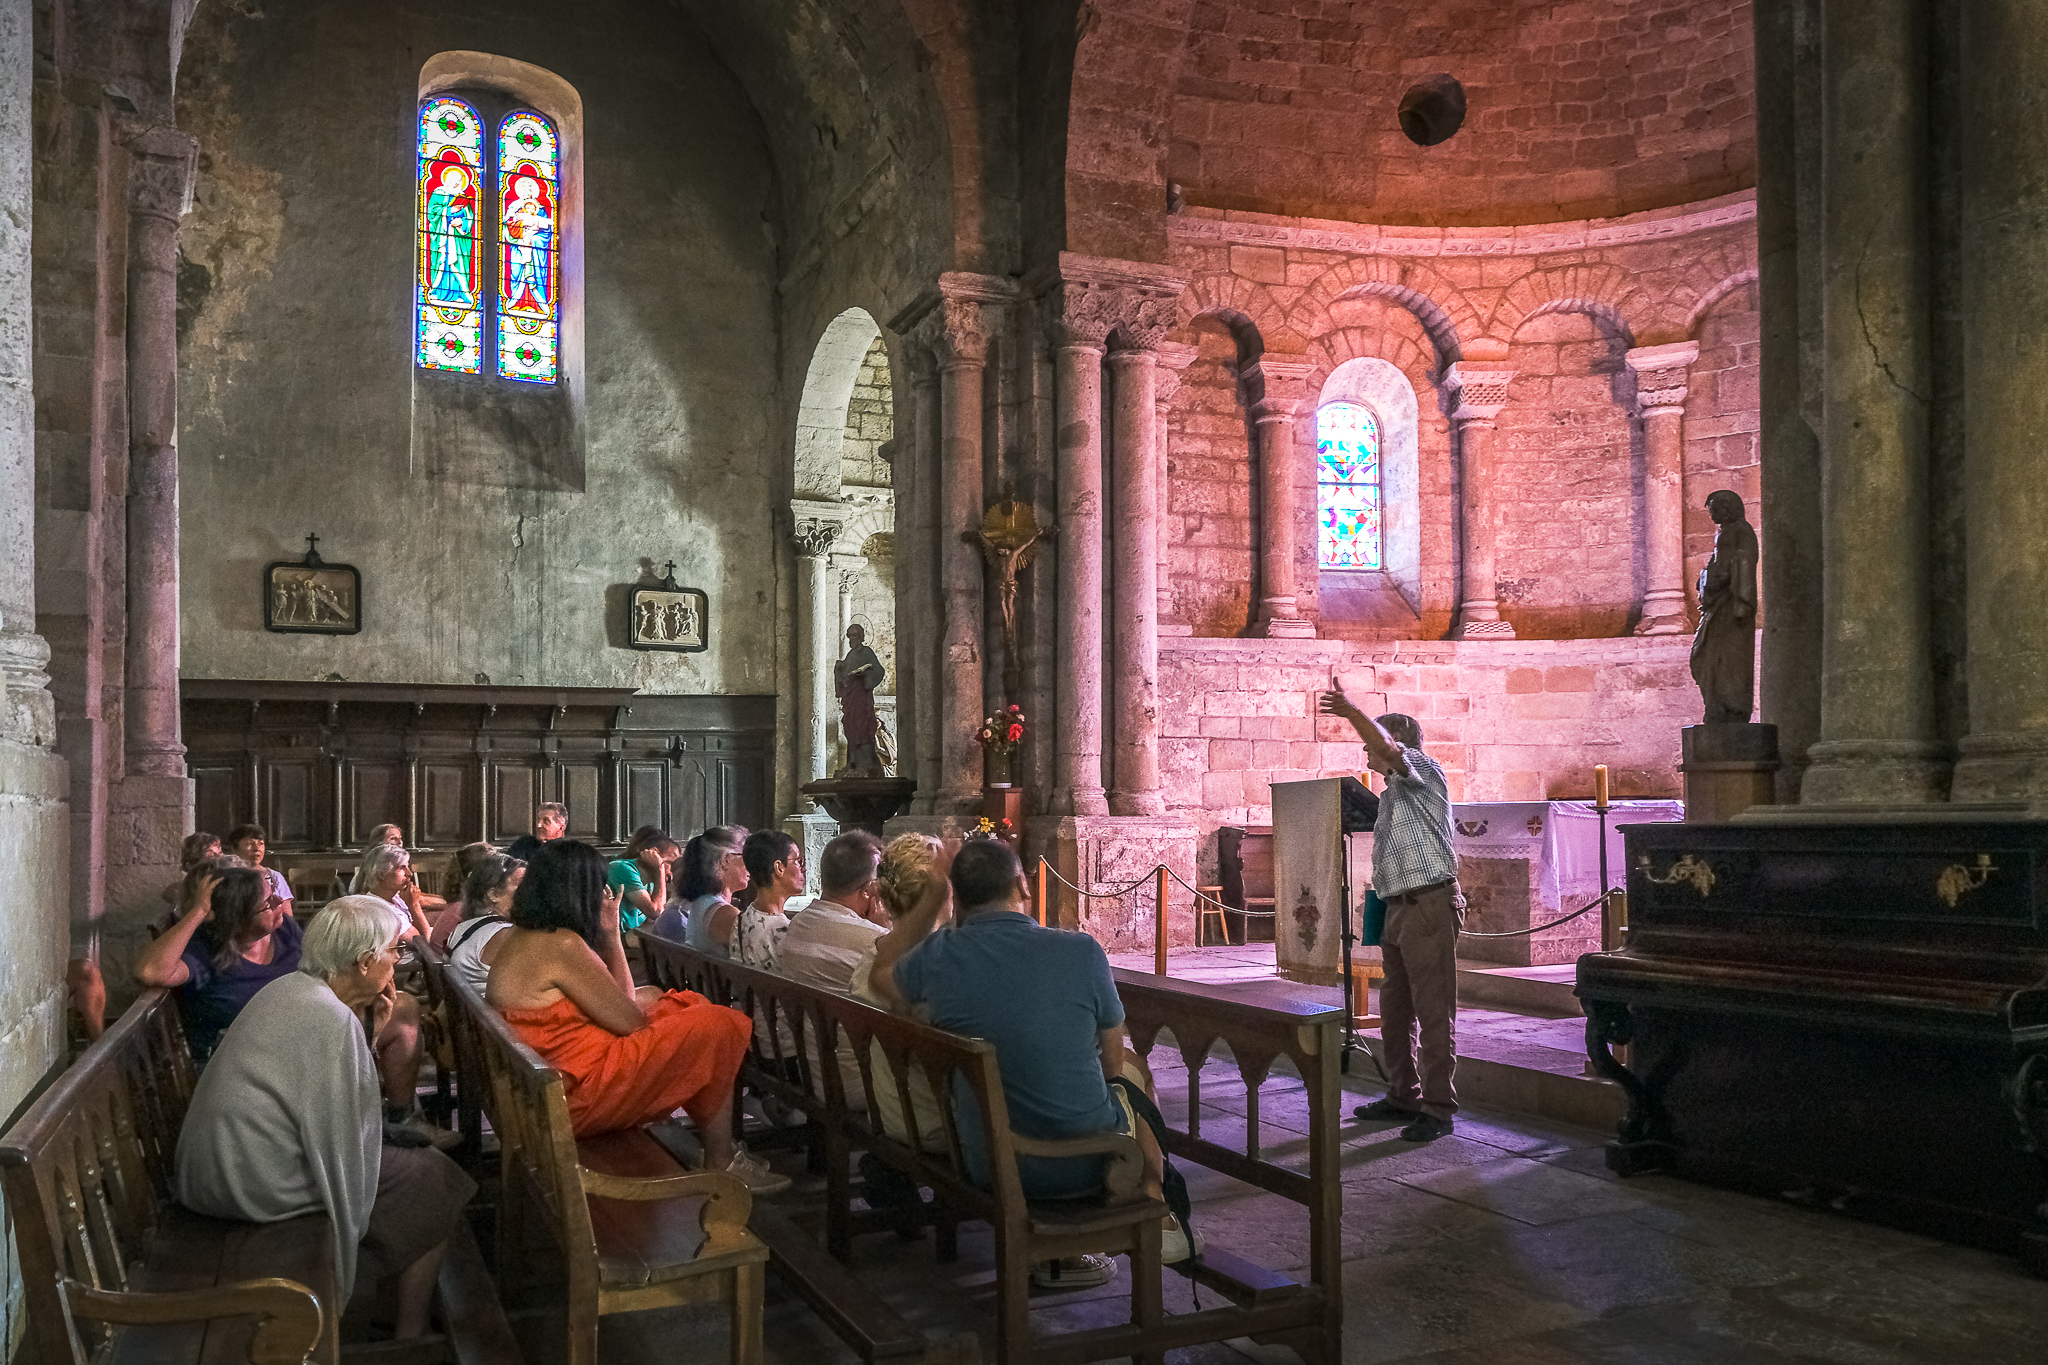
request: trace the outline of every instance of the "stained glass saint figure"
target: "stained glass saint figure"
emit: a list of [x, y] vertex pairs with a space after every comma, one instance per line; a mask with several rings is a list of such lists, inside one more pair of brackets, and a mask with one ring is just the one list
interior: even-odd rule
[[498, 373], [506, 378], [549, 383], [558, 376], [558, 151], [555, 130], [543, 117], [530, 111], [517, 111], [502, 122], [498, 142], [498, 175], [500, 187]]
[[482, 125], [474, 110], [463, 100], [438, 96], [422, 105], [418, 131], [419, 197], [415, 358], [421, 367], [477, 374], [482, 366], [481, 193]]
[[1382, 567], [1382, 537], [1378, 430], [1372, 413], [1360, 404], [1339, 401], [1323, 405], [1318, 413], [1318, 563], [1321, 568], [1378, 570]]

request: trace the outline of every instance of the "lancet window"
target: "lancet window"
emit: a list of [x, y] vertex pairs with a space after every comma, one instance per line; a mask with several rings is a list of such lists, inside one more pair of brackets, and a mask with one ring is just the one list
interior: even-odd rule
[[560, 377], [559, 137], [553, 122], [531, 109], [514, 109], [499, 120], [495, 138], [485, 137], [485, 121], [470, 102], [452, 95], [437, 95], [422, 102], [418, 130], [418, 251], [414, 350], [421, 368], [481, 375], [489, 369], [505, 379], [550, 384]]
[[1317, 415], [1318, 558], [1321, 569], [1382, 569], [1382, 519], [1379, 427], [1371, 410], [1360, 403], [1339, 401], [1322, 404]]

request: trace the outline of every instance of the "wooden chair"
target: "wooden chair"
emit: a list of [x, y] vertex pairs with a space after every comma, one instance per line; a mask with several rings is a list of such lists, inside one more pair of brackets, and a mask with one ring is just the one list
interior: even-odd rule
[[453, 974], [443, 978], [489, 1079], [486, 1109], [500, 1140], [501, 1168], [498, 1270], [502, 1294], [522, 1261], [525, 1199], [532, 1198], [568, 1263], [568, 1359], [571, 1365], [596, 1365], [598, 1321], [603, 1315], [721, 1300], [729, 1305], [732, 1365], [759, 1365], [766, 1247], [747, 1228], [753, 1197], [742, 1181], [722, 1171], [685, 1172], [643, 1129], [577, 1140], [572, 1133], [561, 1076], [521, 1042], [499, 1015]]
[[89, 1361], [251, 1361], [258, 1365], [295, 1365], [309, 1357], [328, 1365], [338, 1360], [339, 1303], [331, 1224], [323, 1214], [260, 1225], [201, 1217], [174, 1204], [171, 1193], [176, 1147], [195, 1077], [172, 993], [149, 990], [0, 1138], [0, 1173], [19, 1251], [28, 1323], [20, 1360], [35, 1365], [85, 1365]]

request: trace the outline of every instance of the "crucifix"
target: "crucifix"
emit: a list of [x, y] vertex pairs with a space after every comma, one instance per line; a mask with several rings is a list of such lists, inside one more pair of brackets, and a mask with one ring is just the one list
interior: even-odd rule
[[978, 529], [964, 533], [962, 538], [981, 547], [986, 564], [995, 574], [1004, 643], [1003, 685], [1005, 697], [1015, 698], [1021, 690], [1021, 672], [1016, 633], [1017, 575], [1032, 563], [1038, 542], [1055, 534], [1052, 526], [1040, 528], [1031, 505], [1006, 499], [989, 506]]

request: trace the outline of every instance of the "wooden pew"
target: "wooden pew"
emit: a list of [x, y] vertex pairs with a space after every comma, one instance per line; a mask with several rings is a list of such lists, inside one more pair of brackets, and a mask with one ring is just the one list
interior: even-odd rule
[[[998, 1358], [1006, 1365], [1042, 1362], [1058, 1365], [1129, 1355], [1155, 1362], [1163, 1350], [1247, 1336], [1291, 1345], [1314, 1365], [1334, 1365], [1339, 1358], [1342, 1312], [1339, 1276], [1341, 1197], [1337, 1159], [1340, 1008], [1299, 996], [1283, 982], [1206, 986], [1123, 972], [1115, 972], [1134, 1046], [1145, 1055], [1170, 1031], [1191, 1070], [1190, 1120], [1166, 1144], [1175, 1159], [1202, 1164], [1299, 1204], [1304, 1209], [1311, 1266], [1307, 1284], [1252, 1264], [1212, 1244], [1192, 1273], [1231, 1302], [1195, 1314], [1164, 1314], [1157, 1257], [1159, 1205], [1151, 1200], [1111, 1207], [1026, 1203], [1016, 1180], [1016, 1154], [1070, 1155], [1136, 1145], [1114, 1137], [1042, 1144], [1010, 1132], [993, 1048], [776, 975], [709, 958], [677, 942], [642, 933], [651, 982], [689, 990], [787, 1025], [803, 1053], [811, 1039], [824, 1059], [847, 1040], [860, 1064], [865, 1105], [850, 1105], [837, 1064], [804, 1068], [801, 1084], [784, 1080], [781, 1056], [763, 1053], [759, 1030], [746, 1079], [805, 1111], [827, 1141], [827, 1246], [847, 1260], [852, 1236], [869, 1227], [894, 1227], [887, 1217], [866, 1223], [849, 1208], [851, 1150], [868, 1150], [931, 1189], [949, 1209], [988, 1222], [997, 1232]], [[1028, 1327], [1028, 1267], [1040, 1260], [1086, 1251], [1132, 1255], [1133, 1322], [1040, 1339]], [[937, 1095], [960, 1094], [952, 1078], [964, 1080], [983, 1131], [998, 1135], [991, 1147], [992, 1185], [985, 1190], [966, 1175], [953, 1105], [945, 1105], [946, 1151], [928, 1152], [884, 1133], [870, 1119], [879, 1078], [870, 1051], [879, 1043], [905, 1115], [913, 1112], [907, 1064], [920, 1061]], [[1310, 1118], [1308, 1173], [1297, 1172], [1262, 1155], [1257, 1114], [1259, 1088], [1282, 1056], [1305, 1081]], [[1244, 1150], [1222, 1146], [1200, 1135], [1199, 1062], [1218, 1041], [1229, 1043], [1252, 1098]]]
[[175, 1204], [172, 1195], [176, 1145], [196, 1078], [173, 991], [149, 990], [0, 1139], [0, 1178], [19, 1243], [29, 1326], [21, 1360], [36, 1365], [84, 1365], [86, 1359], [158, 1363], [251, 1361], [258, 1365], [374, 1361], [381, 1365], [426, 1365], [451, 1358], [463, 1365], [517, 1365], [520, 1355], [467, 1223], [457, 1223], [436, 1282], [446, 1333], [410, 1341], [342, 1345], [331, 1223], [324, 1214], [261, 1225], [203, 1217]]
[[442, 979], [459, 1016], [456, 1026], [489, 1082], [483, 1105], [499, 1138], [501, 1167], [498, 1265], [501, 1291], [514, 1288], [510, 1281], [523, 1260], [525, 1202], [530, 1197], [567, 1261], [568, 1359], [572, 1365], [596, 1365], [598, 1322], [603, 1315], [720, 1300], [729, 1305], [732, 1365], [757, 1365], [761, 1355], [763, 1268], [770, 1251], [748, 1228], [753, 1197], [743, 1181], [722, 1171], [687, 1171], [642, 1129], [577, 1140], [572, 1133], [561, 1075], [546, 1065], [470, 987], [449, 973]]
[[320, 1214], [262, 1226], [201, 1217], [174, 1204], [171, 1193], [177, 1140], [196, 1079], [172, 992], [147, 990], [0, 1139], [0, 1175], [20, 1254], [28, 1327], [20, 1359], [38, 1365], [84, 1365], [88, 1358], [158, 1362], [250, 1360], [260, 1365], [293, 1365], [308, 1357], [329, 1365], [338, 1360], [338, 1279], [330, 1221]]

